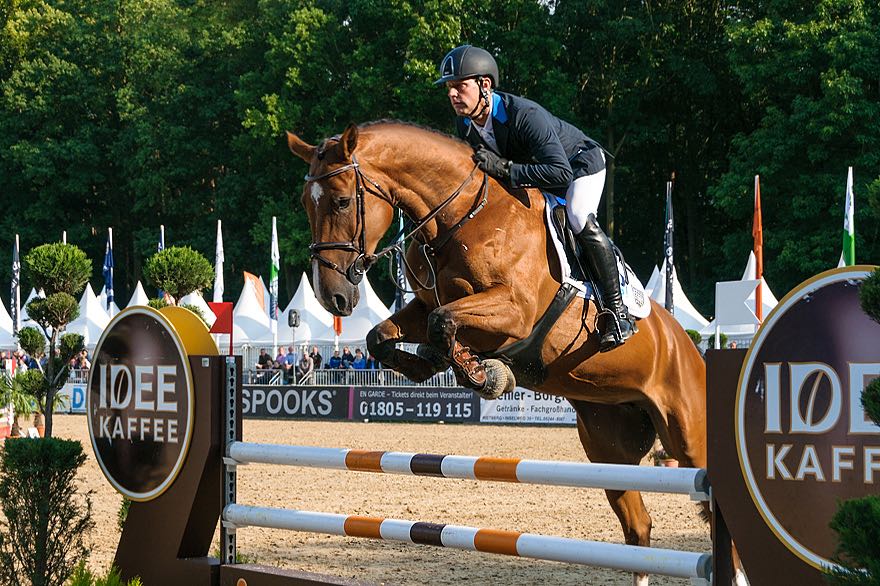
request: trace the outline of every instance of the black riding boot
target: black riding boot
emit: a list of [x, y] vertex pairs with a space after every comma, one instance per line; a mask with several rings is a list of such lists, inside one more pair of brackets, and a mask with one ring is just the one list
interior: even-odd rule
[[605, 310], [611, 313], [606, 315], [602, 336], [600, 340], [600, 351], [605, 352], [611, 350], [624, 343], [634, 332], [634, 323], [622, 301], [617, 260], [610, 241], [598, 224], [594, 215], [590, 213], [584, 228], [576, 237], [581, 248], [581, 261], [601, 289]]

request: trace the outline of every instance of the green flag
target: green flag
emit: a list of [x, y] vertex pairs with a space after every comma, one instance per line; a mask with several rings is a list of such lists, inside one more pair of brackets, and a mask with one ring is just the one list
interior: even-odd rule
[[842, 240], [842, 251], [838, 267], [851, 266], [855, 264], [855, 244], [854, 221], [854, 205], [853, 182], [853, 174], [852, 167], [849, 167], [846, 187], [845, 210], [844, 224]]

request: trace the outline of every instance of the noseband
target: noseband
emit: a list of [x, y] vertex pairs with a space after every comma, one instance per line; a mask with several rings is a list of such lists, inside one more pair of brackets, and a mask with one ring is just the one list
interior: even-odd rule
[[[316, 261], [341, 274], [353, 285], [359, 285], [367, 271], [381, 258], [390, 254], [401, 246], [401, 240], [405, 240], [420, 230], [454, 199], [459, 195], [472, 179], [477, 169], [476, 164], [468, 176], [456, 190], [440, 204], [428, 213], [422, 220], [418, 221], [409, 233], [404, 236], [403, 231], [394, 239], [395, 243], [376, 254], [368, 254], [366, 250], [365, 221], [365, 192], [368, 191], [394, 205], [391, 196], [375, 181], [364, 174], [356, 157], [353, 153], [352, 162], [320, 175], [306, 175], [304, 179], [308, 182], [319, 181], [351, 171], [355, 173], [356, 188], [355, 193], [357, 220], [354, 238], [348, 242], [317, 242], [310, 244], [311, 260]], [[337, 264], [324, 257], [321, 253], [328, 250], [344, 251], [356, 254], [356, 258], [344, 269]], [[483, 184], [483, 201], [477, 209], [466, 217], [469, 221], [486, 203], [487, 177], [484, 173]], [[465, 222], [460, 222], [452, 230], [457, 230]]]

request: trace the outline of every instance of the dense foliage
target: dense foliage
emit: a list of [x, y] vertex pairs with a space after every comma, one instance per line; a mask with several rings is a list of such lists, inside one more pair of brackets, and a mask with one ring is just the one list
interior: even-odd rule
[[93, 525], [90, 494], [80, 492], [76, 480], [77, 471], [87, 458], [81, 444], [77, 441], [44, 438], [7, 441], [0, 451], [0, 504], [5, 520], [0, 531], [0, 582], [11, 585], [26, 584], [45, 586], [63, 585], [72, 573], [77, 563], [88, 558], [89, 551], [86, 545], [88, 534]]
[[[855, 166], [857, 260], [877, 263], [880, 208], [880, 4], [863, 0], [818, 0], [809, 4], [784, 0], [549, 0], [492, 1], [465, 4], [458, 0], [237, 0], [226, 2], [155, 0], [0, 0], [0, 174], [5, 205], [0, 227], [10, 251], [14, 233], [21, 233], [23, 250], [59, 238], [63, 230], [94, 259], [102, 260], [107, 226], [115, 228], [116, 291], [123, 300], [139, 278], [164, 223], [169, 244], [188, 245], [213, 259], [216, 219], [223, 219], [228, 298], [235, 298], [242, 270], [268, 273], [271, 216], [278, 215], [282, 266], [282, 298], [290, 295], [307, 263], [308, 227], [298, 201], [306, 168], [285, 149], [283, 131], [290, 128], [312, 142], [341, 131], [346, 124], [393, 116], [452, 132], [452, 115], [442, 89], [433, 86], [437, 64], [447, 50], [463, 41], [485, 46], [499, 56], [503, 89], [531, 97], [584, 129], [613, 153], [601, 218], [641, 276], [662, 257], [665, 182], [675, 173], [676, 264], [686, 290], [703, 313], [711, 313], [714, 281], [739, 278], [751, 247], [752, 177], [762, 174], [766, 278], [780, 296], [808, 275], [835, 265], [840, 252], [846, 166]], [[9, 263], [0, 262], [0, 282], [8, 282]], [[389, 302], [392, 284], [378, 285]]]

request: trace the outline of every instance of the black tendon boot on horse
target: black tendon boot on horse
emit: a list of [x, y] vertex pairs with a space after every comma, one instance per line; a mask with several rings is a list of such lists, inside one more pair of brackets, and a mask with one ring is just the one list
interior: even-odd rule
[[584, 228], [576, 237], [581, 248], [581, 262], [589, 270], [602, 292], [602, 298], [605, 309], [605, 317], [603, 331], [600, 341], [600, 352], [606, 352], [620, 346], [636, 331], [634, 324], [622, 300], [616, 256], [609, 240], [598, 224], [594, 215], [590, 213]]

